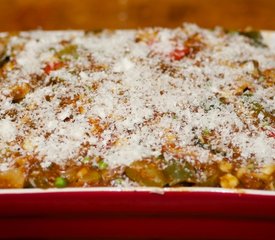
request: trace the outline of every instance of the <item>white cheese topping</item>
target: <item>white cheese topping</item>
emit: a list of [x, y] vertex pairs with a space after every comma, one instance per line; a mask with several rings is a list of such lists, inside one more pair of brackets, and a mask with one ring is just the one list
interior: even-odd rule
[[[128, 165], [137, 160], [163, 155], [168, 159], [176, 157], [172, 150], [163, 152], [165, 145], [172, 143], [177, 147], [178, 155], [184, 155], [186, 160], [206, 163], [220, 160], [224, 157], [233, 158], [235, 149], [239, 149], [241, 155], [237, 160], [245, 163], [253, 158], [259, 165], [274, 164], [274, 153], [275, 139], [271, 135], [275, 130], [270, 115], [274, 114], [274, 83], [267, 86], [268, 71], [275, 68], [275, 52], [273, 41], [265, 41], [266, 47], [253, 45], [252, 40], [238, 34], [227, 34], [220, 29], [209, 31], [187, 23], [179, 29], [151, 29], [119, 31], [104, 31], [98, 34], [88, 33], [81, 31], [53, 32], [34, 31], [21, 33], [17, 36], [12, 36], [7, 48], [11, 58], [0, 78], [0, 149], [9, 149], [22, 155], [34, 155], [40, 162], [42, 167], [49, 167], [53, 162], [64, 166], [69, 161], [77, 162], [86, 155], [101, 158], [111, 167]], [[13, 89], [23, 84], [28, 87], [25, 94]], [[206, 143], [201, 142], [204, 133], [215, 135]], [[0, 169], [6, 169], [14, 163], [10, 161], [7, 166], [2, 164]], [[17, 144], [12, 143], [15, 139], [19, 139]]]
[[0, 119], [0, 140], [5, 141], [3, 142], [13, 141], [15, 139], [17, 132], [16, 126], [10, 120], [6, 119], [2, 119], [1, 121]]

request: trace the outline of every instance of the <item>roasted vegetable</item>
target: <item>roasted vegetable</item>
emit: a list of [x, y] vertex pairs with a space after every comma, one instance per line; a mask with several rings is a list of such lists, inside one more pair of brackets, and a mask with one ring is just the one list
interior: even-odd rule
[[152, 162], [148, 160], [140, 160], [142, 161], [137, 161], [133, 163], [128, 167], [126, 168], [125, 172], [127, 176], [128, 177], [133, 181], [139, 183], [140, 185], [147, 186], [151, 186], [162, 187], [166, 185], [167, 184], [167, 180], [164, 174], [156, 162]]
[[187, 162], [182, 163], [178, 161], [173, 161], [164, 169], [164, 173], [166, 177], [167, 176], [169, 186], [173, 186], [180, 183], [193, 183], [194, 181], [194, 177], [195, 171], [193, 167]]
[[24, 187], [24, 183], [25, 177], [23, 171], [22, 171], [19, 169], [10, 169], [10, 170], [3, 172], [0, 173], [0, 188], [22, 188]]
[[251, 44], [255, 46], [263, 47], [267, 47], [265, 43], [263, 42], [263, 38], [260, 32], [261, 31], [252, 30], [248, 30], [246, 31], [240, 31], [239, 34], [248, 38], [251, 40]]

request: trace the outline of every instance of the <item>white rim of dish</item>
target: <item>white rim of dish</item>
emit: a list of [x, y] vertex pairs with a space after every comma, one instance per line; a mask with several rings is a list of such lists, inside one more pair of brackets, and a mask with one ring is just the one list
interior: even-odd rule
[[129, 187], [125, 188], [119, 187], [91, 187], [87, 188], [60, 188], [38, 189], [0, 189], [0, 195], [7, 194], [38, 194], [61, 193], [86, 193], [107, 192], [111, 193], [126, 192], [135, 192], [139, 193], [142, 192], [146, 192], [158, 194], [162, 195], [171, 192], [175, 193], [179, 192], [192, 193], [211, 193], [215, 194], [216, 193], [244, 195], [252, 195], [271, 196], [275, 196], [275, 191], [269, 190], [262, 190], [240, 189], [227, 189], [215, 187], [176, 187], [178, 188], [173, 187], [169, 188], [149, 187]]

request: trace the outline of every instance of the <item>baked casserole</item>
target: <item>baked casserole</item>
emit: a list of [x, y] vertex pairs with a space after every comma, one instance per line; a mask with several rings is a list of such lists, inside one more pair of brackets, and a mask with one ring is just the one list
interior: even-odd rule
[[251, 30], [239, 31], [229, 31], [218, 27], [212, 30], [203, 29], [193, 24], [185, 24], [176, 29], [150, 28], [137, 30], [95, 31], [36, 31], [13, 33], [2, 33], [0, 40], [0, 188], [98, 187], [103, 186], [125, 187], [140, 186], [174, 187], [183, 186], [197, 186], [275, 190], [275, 178], [275, 35], [268, 34], [264, 38], [260, 32]]

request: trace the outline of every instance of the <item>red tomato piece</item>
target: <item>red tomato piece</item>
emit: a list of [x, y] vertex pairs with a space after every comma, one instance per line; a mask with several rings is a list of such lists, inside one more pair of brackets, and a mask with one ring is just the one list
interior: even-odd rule
[[63, 67], [64, 65], [64, 63], [60, 62], [53, 62], [55, 63], [50, 63], [45, 66], [43, 70], [44, 70], [44, 71], [47, 75], [50, 74], [51, 71], [57, 70]]
[[275, 132], [270, 132], [266, 135], [269, 137], [275, 138]]
[[170, 53], [170, 57], [173, 61], [174, 60], [178, 61], [182, 59], [190, 53], [190, 52], [189, 48], [185, 48], [181, 49], [176, 48], [175, 50]]

